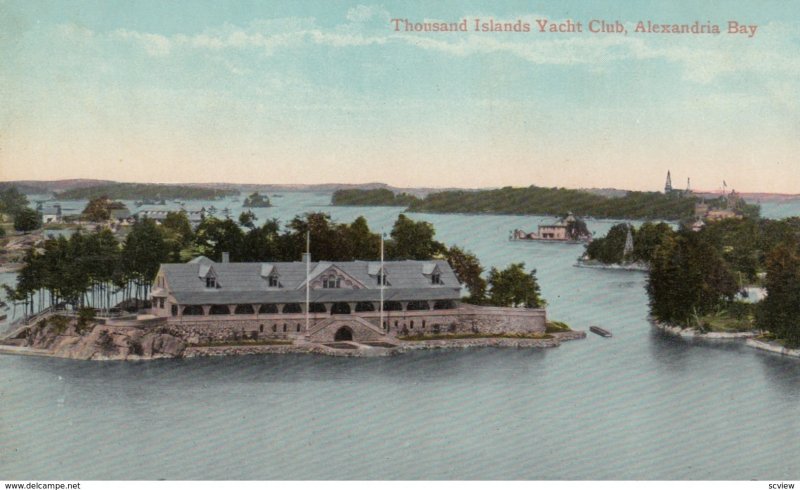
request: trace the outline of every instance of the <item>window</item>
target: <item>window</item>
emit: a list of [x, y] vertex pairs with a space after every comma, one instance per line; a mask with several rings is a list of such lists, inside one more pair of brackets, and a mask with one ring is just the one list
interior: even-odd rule
[[380, 271], [377, 276], [376, 279], [378, 285], [388, 285], [388, 282], [385, 275], [383, 271]]
[[159, 298], [159, 308], [163, 309], [165, 305], [165, 299], [163, 298]]
[[270, 275], [268, 278], [268, 287], [279, 287], [279, 283], [277, 275]]
[[299, 332], [300, 332], [301, 328], [301, 325], [298, 323], [296, 326], [296, 331]]
[[329, 289], [330, 288], [340, 288], [341, 281], [339, 277], [333, 275], [327, 277], [323, 279], [323, 288]]
[[277, 324], [273, 324], [272, 327], [272, 331], [273, 333], [277, 332]]
[[206, 279], [206, 287], [209, 288], [215, 288], [216, 286], [216, 281], [215, 277], [211, 276], [207, 276]]
[[285, 322], [283, 325], [283, 332], [286, 332], [287, 330], [287, 325]]
[[264, 326], [262, 323], [259, 328], [259, 330], [262, 334], [264, 330]]
[[172, 316], [177, 316], [178, 312], [178, 306], [174, 304], [171, 307], [171, 312]]
[[431, 276], [431, 283], [435, 285], [440, 285], [442, 284], [440, 272], [434, 272]]

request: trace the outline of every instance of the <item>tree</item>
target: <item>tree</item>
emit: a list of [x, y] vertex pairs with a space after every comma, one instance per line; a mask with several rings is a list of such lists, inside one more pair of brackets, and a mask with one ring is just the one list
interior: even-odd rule
[[366, 220], [362, 215], [354, 220], [352, 224], [339, 228], [347, 245], [347, 250], [346, 257], [340, 260], [378, 260], [380, 257], [380, 235], [371, 231]]
[[458, 278], [459, 282], [465, 285], [470, 293], [469, 302], [479, 304], [485, 301], [487, 282], [482, 276], [484, 270], [478, 259], [475, 255], [456, 246], [451, 246], [446, 253], [446, 259]]
[[430, 223], [423, 221], [416, 222], [408, 218], [404, 214], [400, 214], [393, 227], [391, 234], [392, 241], [388, 245], [387, 249], [389, 257], [395, 260], [429, 260], [444, 252], [445, 248], [443, 244], [434, 240], [435, 230]]
[[672, 229], [668, 224], [661, 222], [656, 224], [651, 222], [646, 222], [633, 234], [634, 242], [634, 248], [633, 257], [635, 261], [650, 263], [653, 257], [656, 248], [661, 244], [665, 237], [670, 236], [674, 233]]
[[222, 220], [212, 217], [204, 220], [197, 229], [195, 236], [196, 251], [201, 254], [215, 261], [220, 261], [222, 257], [222, 252], [229, 252], [232, 261], [241, 261], [241, 256], [242, 246], [244, 239], [244, 234], [238, 224], [230, 219]]
[[[243, 242], [240, 251], [240, 261], [265, 262], [279, 260], [280, 254], [280, 238], [279, 231], [280, 227], [277, 220], [273, 219], [268, 221], [260, 227], [255, 227], [243, 236]], [[298, 254], [292, 259], [296, 259], [300, 256]]]
[[109, 205], [110, 201], [107, 196], [102, 196], [90, 200], [87, 204], [82, 213], [87, 220], [94, 222], [102, 222], [110, 219], [110, 212]]
[[153, 220], [146, 218], [135, 223], [126, 238], [123, 247], [122, 263], [125, 276], [136, 285], [136, 299], [146, 298], [150, 287], [161, 264], [168, 260], [169, 250], [161, 231]]
[[625, 243], [628, 231], [628, 225], [623, 223], [613, 225], [605, 237], [594, 239], [587, 247], [587, 255], [590, 259], [599, 261], [608, 264], [617, 264], [622, 262]]
[[14, 218], [14, 230], [26, 233], [37, 229], [42, 226], [41, 217], [37, 211], [36, 211], [27, 207], [18, 211], [17, 212]]
[[0, 192], [0, 212], [8, 215], [14, 217], [21, 211], [27, 208], [28, 200], [26, 196], [18, 191], [16, 187], [10, 187]]
[[527, 308], [539, 308], [544, 306], [545, 302], [540, 296], [540, 290], [536, 276], [536, 269], [526, 274], [523, 263], [515, 263], [500, 271], [494, 267], [490, 270], [488, 282], [490, 287], [489, 304], [496, 306], [516, 306], [523, 305]]
[[241, 213], [238, 220], [240, 225], [251, 230], [255, 229], [255, 223], [258, 219], [252, 210], [248, 210]]
[[243, 203], [243, 207], [269, 207], [271, 206], [269, 198], [261, 195], [257, 192], [255, 192], [250, 195], [246, 197]]
[[767, 260], [767, 274], [766, 281], [767, 295], [762, 304], [759, 311], [759, 325], [763, 328], [786, 340], [787, 346], [792, 347], [800, 347], [800, 253], [797, 243], [787, 242], [777, 246], [769, 254]]
[[182, 247], [189, 245], [193, 238], [193, 234], [192, 227], [186, 212], [182, 210], [178, 212], [168, 212], [162, 224], [163, 227], [169, 237], [177, 241]]
[[568, 239], [573, 240], [581, 240], [590, 238], [592, 236], [585, 222], [579, 218], [575, 218], [575, 219], [568, 222], [566, 228], [566, 234]]
[[651, 314], [659, 320], [686, 325], [694, 318], [716, 311], [727, 301], [731, 301], [739, 289], [728, 266], [714, 247], [703, 239], [701, 235], [691, 232], [683, 232], [673, 237], [667, 236], [656, 249], [650, 267], [647, 285]]

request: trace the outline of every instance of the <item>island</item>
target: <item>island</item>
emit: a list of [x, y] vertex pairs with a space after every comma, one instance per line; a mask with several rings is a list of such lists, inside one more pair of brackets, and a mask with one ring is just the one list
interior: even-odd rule
[[[179, 215], [159, 225], [148, 219], [135, 222], [121, 245], [105, 230], [46, 241], [43, 253], [27, 255], [16, 288], [5, 287], [7, 299], [25, 309], [26, 315], [2, 340], [1, 352], [98, 360], [127, 360], [264, 353], [313, 353], [340, 356], [385, 356], [422, 348], [477, 347], [545, 348], [558, 346], [562, 341], [584, 338], [586, 333], [548, 319], [535, 272], [526, 270], [524, 263], [512, 263], [504, 269], [491, 268], [487, 275], [474, 255], [455, 246], [448, 247], [435, 240], [432, 224], [399, 216], [385, 244], [361, 216], [350, 224], [337, 224], [321, 212], [296, 217], [282, 233], [274, 219], [247, 231], [230, 219], [207, 218], [194, 232]], [[121, 285], [125, 295], [121, 303], [110, 302], [111, 293]], [[42, 290], [53, 302], [45, 308], [35, 297]], [[307, 252], [304, 248], [307, 229], [317, 238]]]
[[[722, 208], [725, 197], [704, 197], [685, 190], [675, 190], [669, 186], [664, 193], [656, 192], [622, 191], [610, 193], [573, 189], [531, 186], [478, 190], [449, 190], [429, 193], [421, 198], [402, 193], [398, 194], [386, 189], [350, 189], [345, 192], [333, 194], [332, 205], [403, 205], [411, 212], [533, 215], [547, 215], [564, 216], [571, 211], [575, 215], [602, 219], [681, 220], [693, 217], [698, 204], [704, 204], [713, 209]], [[738, 204], [740, 213], [751, 216], [758, 214], [758, 206], [745, 203], [742, 199]]]
[[795, 217], [779, 220], [757, 219], [741, 216], [706, 221], [700, 228], [684, 224], [677, 230], [650, 225], [657, 233], [647, 232], [654, 242], [653, 247], [639, 252], [648, 265], [647, 291], [653, 324], [660, 329], [687, 337], [713, 339], [747, 339], [750, 346], [800, 356], [800, 318], [796, 313], [800, 291], [800, 218]]
[[243, 207], [252, 208], [257, 208], [270, 207], [271, 205], [269, 198], [265, 195], [262, 195], [257, 192], [253, 192], [253, 193], [246, 197], [243, 203]]
[[111, 182], [104, 184], [79, 187], [55, 193], [55, 198], [61, 200], [70, 200], [93, 199], [100, 197], [105, 197], [116, 200], [148, 200], [159, 201], [163, 199], [202, 200], [210, 200], [239, 195], [239, 191], [234, 189], [210, 188], [195, 186], [159, 184], [124, 183]]

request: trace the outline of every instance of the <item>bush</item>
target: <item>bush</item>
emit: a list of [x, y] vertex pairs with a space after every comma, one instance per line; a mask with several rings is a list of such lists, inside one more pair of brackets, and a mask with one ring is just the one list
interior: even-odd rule
[[53, 315], [47, 320], [47, 324], [51, 327], [53, 332], [58, 335], [63, 334], [66, 330], [69, 324], [69, 320], [67, 317], [60, 315]]
[[550, 333], [567, 332], [572, 330], [566, 323], [557, 321], [548, 321], [546, 325], [545, 333]]
[[77, 324], [78, 330], [86, 326], [90, 323], [94, 321], [95, 317], [95, 309], [88, 307], [81, 307], [78, 312], [78, 319]]

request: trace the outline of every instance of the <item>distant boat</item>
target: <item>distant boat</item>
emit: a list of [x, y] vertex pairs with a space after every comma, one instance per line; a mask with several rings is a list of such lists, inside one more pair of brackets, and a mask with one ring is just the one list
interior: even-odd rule
[[612, 336], [611, 332], [607, 330], [597, 326], [590, 326], [590, 331], [594, 333], [603, 337], [612, 337]]

